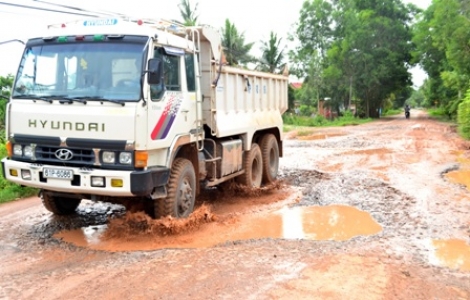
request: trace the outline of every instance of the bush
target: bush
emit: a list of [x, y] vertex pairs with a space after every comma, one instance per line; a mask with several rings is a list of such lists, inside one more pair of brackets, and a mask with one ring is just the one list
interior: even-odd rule
[[466, 139], [470, 139], [470, 89], [468, 89], [466, 94], [465, 99], [459, 104], [458, 109], [457, 121], [458, 125], [458, 130], [461, 135]]

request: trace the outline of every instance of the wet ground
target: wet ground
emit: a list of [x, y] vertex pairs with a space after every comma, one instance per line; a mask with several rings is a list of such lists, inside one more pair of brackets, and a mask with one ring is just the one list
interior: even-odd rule
[[361, 299], [470, 299], [470, 145], [458, 138], [453, 126], [428, 119], [424, 112], [412, 111], [412, 119], [406, 120], [401, 116], [358, 126], [316, 129], [309, 133], [287, 132], [279, 183], [256, 191], [239, 189], [206, 191], [200, 198], [195, 213], [187, 220], [152, 220], [142, 213], [125, 211], [121, 206], [83, 201], [77, 214], [71, 217], [56, 217], [47, 212], [36, 197], [0, 205], [0, 298], [11, 299]]

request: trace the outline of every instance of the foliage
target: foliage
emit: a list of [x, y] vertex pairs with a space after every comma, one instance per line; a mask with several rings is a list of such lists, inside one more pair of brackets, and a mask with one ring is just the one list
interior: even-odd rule
[[[7, 99], [9, 98], [10, 94], [10, 90], [13, 84], [14, 76], [12, 75], [5, 76], [7, 77], [0, 76], [0, 128], [3, 128], [5, 123], [5, 115], [6, 105], [8, 101]], [[3, 134], [1, 138], [3, 139]]]
[[222, 44], [228, 65], [236, 65], [245, 64], [254, 60], [249, 54], [249, 50], [250, 51], [254, 43], [245, 43], [245, 38], [244, 33], [239, 33], [235, 25], [231, 23], [229, 19], [226, 18], [225, 25], [222, 29]]
[[351, 112], [345, 112], [343, 116], [333, 120], [328, 120], [322, 116], [318, 115], [314, 117], [299, 116], [284, 114], [283, 117], [284, 123], [286, 128], [292, 129], [292, 126], [297, 127], [321, 127], [357, 125], [369, 122], [372, 120], [370, 118], [364, 119], [360, 119], [353, 116]]
[[302, 100], [316, 101], [326, 97], [330, 98], [329, 104], [337, 111], [356, 100], [363, 109], [366, 116], [378, 116], [378, 109], [382, 107], [392, 94], [399, 95], [395, 99], [402, 102], [406, 100], [405, 94], [412, 94], [408, 89], [411, 85], [411, 75], [407, 68], [413, 64], [411, 52], [413, 51], [411, 24], [414, 15], [418, 10], [414, 5], [405, 5], [399, 0], [380, 1], [368, 0], [313, 0], [304, 2], [295, 33], [291, 36], [291, 40], [297, 39], [299, 46], [290, 53], [296, 75], [305, 77], [304, 88], [310, 95]]
[[458, 109], [458, 116], [457, 120], [458, 124], [458, 130], [461, 135], [466, 139], [470, 139], [470, 89], [467, 91], [465, 99], [459, 104]]
[[279, 73], [284, 61], [284, 48], [281, 48], [281, 43], [282, 39], [278, 38], [277, 34], [271, 31], [270, 33], [270, 37], [268, 41], [262, 41], [261, 52], [262, 50], [262, 55], [259, 60], [258, 67], [261, 71], [275, 73]]
[[180, 14], [184, 21], [183, 24], [186, 26], [196, 26], [198, 17], [196, 14], [198, 3], [195, 4], [194, 8], [191, 7], [190, 2], [189, 0], [181, 0], [179, 6], [178, 4], [179, 11], [180, 9]]
[[403, 111], [402, 109], [388, 109], [390, 110], [386, 110], [382, 115], [383, 116], [389, 116], [398, 115], [404, 112]]
[[470, 88], [470, 52], [467, 44], [470, 39], [470, 17], [470, 8], [468, 1], [454, 0], [434, 0], [431, 4], [420, 16], [419, 22], [415, 25], [413, 42], [416, 46], [416, 50], [413, 54], [415, 59], [429, 75], [422, 90], [425, 97], [424, 107], [438, 106], [445, 110], [445, 114], [450, 118], [455, 119], [458, 111], [458, 107], [461, 102], [465, 92]]

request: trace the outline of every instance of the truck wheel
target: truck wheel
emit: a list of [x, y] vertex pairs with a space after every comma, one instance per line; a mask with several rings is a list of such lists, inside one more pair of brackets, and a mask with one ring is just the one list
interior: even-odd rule
[[266, 183], [271, 183], [275, 181], [278, 173], [279, 161], [279, 149], [276, 137], [272, 134], [265, 134], [261, 140], [260, 145], [262, 155], [263, 167], [263, 183], [268, 184]]
[[69, 215], [75, 212], [81, 201], [81, 199], [53, 196], [46, 192], [41, 192], [41, 199], [43, 204], [46, 209], [54, 214], [59, 215]]
[[243, 164], [245, 173], [241, 175], [237, 178], [238, 182], [246, 186], [251, 187], [255, 187], [257, 188], [261, 186], [263, 169], [262, 166], [263, 162], [262, 161], [262, 154], [260, 149], [257, 144], [253, 143], [250, 151], [245, 152]]
[[194, 168], [190, 160], [182, 158], [177, 158], [173, 163], [169, 180], [167, 197], [164, 199], [155, 200], [157, 201], [154, 206], [155, 217], [158, 218], [168, 216], [179, 218], [184, 218], [189, 216], [192, 212], [195, 204], [196, 184], [196, 178]]

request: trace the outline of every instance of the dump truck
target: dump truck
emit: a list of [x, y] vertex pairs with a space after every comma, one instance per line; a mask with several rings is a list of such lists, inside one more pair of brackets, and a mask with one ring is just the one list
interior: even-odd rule
[[82, 20], [49, 26], [42, 35], [27, 40], [6, 110], [7, 157], [2, 159], [3, 175], [6, 179], [20, 185], [38, 188], [45, 208], [54, 214], [65, 215], [74, 213], [83, 199], [115, 203], [142, 201], [150, 205], [151, 215], [156, 218], [167, 216], [184, 219], [193, 211], [196, 197], [201, 191], [231, 181], [254, 188], [274, 182], [278, 174], [279, 160], [282, 156], [283, 128], [282, 114], [287, 110], [288, 78], [287, 74], [275, 74], [231, 66], [226, 63], [220, 33], [211, 26], [186, 27], [172, 21], [147, 19], [128, 19], [117, 17], [111, 18]]

